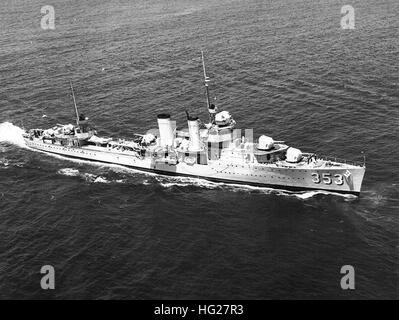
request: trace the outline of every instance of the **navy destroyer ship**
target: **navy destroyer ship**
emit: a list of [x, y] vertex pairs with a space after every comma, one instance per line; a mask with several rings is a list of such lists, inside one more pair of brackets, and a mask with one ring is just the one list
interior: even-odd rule
[[71, 89], [76, 115], [76, 124], [58, 125], [48, 129], [29, 129], [23, 135], [26, 145], [31, 148], [68, 157], [120, 165], [164, 175], [185, 176], [218, 182], [249, 185], [295, 191], [310, 190], [325, 190], [339, 193], [360, 194], [362, 182], [365, 172], [365, 159], [361, 164], [319, 155], [315, 153], [307, 153], [288, 145], [283, 141], [277, 141], [263, 134], [254, 142], [252, 130], [245, 130], [245, 136], [236, 126], [236, 122], [227, 110], [219, 111], [215, 105], [211, 103], [209, 89], [209, 78], [206, 73], [204, 58], [202, 53], [202, 61], [207, 109], [209, 114], [209, 121], [202, 123], [198, 117], [191, 115], [187, 112], [187, 129], [179, 130], [169, 114], [161, 114], [157, 116], [158, 128], [135, 136], [131, 140], [100, 137], [90, 123], [88, 118], [79, 113], [72, 84]]

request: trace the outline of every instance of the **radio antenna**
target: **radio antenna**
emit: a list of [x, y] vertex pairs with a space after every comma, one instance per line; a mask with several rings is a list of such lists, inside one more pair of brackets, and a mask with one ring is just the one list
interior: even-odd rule
[[79, 115], [77, 106], [73, 87], [71, 79], [70, 81], [70, 85], [73, 99], [76, 115], [76, 122], [78, 126], [79, 124]]

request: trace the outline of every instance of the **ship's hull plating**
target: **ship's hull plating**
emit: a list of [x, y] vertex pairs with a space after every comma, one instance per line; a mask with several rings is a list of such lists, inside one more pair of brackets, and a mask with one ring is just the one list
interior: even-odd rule
[[148, 157], [141, 159], [132, 154], [119, 153], [107, 150], [98, 150], [94, 147], [66, 147], [54, 144], [44, 143], [40, 140], [25, 139], [26, 144], [31, 148], [68, 157], [105, 163], [116, 164], [144, 171], [167, 175], [199, 178], [217, 182], [240, 184], [295, 191], [312, 190], [326, 190], [334, 192], [359, 195], [362, 181], [365, 171], [365, 167], [351, 166], [347, 167], [309, 168], [274, 166], [268, 166], [256, 164], [228, 163], [221, 161], [213, 161], [206, 165], [190, 164], [183, 161], [176, 164], [170, 164]]

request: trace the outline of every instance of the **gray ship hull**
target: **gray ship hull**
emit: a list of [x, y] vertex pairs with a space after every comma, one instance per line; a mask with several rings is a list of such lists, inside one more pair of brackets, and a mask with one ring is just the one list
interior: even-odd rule
[[157, 174], [205, 179], [209, 181], [265, 187], [294, 191], [315, 190], [325, 190], [340, 193], [359, 195], [363, 178], [365, 171], [365, 167], [346, 164], [329, 165], [310, 164], [306, 165], [277, 164], [233, 163], [220, 160], [209, 161], [206, 165], [186, 163], [183, 158], [177, 163], [170, 163], [149, 157], [139, 158], [132, 152], [118, 152], [94, 146], [69, 147], [53, 144], [45, 143], [40, 139], [25, 139], [26, 145], [33, 149], [77, 159], [120, 165], [147, 172], [152, 172]]

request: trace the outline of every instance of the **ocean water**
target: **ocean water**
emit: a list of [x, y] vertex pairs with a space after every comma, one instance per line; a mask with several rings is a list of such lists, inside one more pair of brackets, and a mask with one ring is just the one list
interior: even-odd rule
[[[398, 1], [353, 0], [350, 4], [355, 8], [355, 30], [341, 29], [341, 8], [347, 1], [257, 0], [147, 0], [73, 1], [3, 0], [0, 11], [0, 298], [79, 299], [184, 299], [310, 299], [399, 299], [399, 163], [398, 132], [399, 116]], [[49, 127], [56, 123], [73, 123], [74, 112], [69, 89], [69, 80], [73, 80], [78, 106], [95, 123], [100, 135], [126, 138], [156, 126], [156, 114], [168, 111], [181, 127], [185, 125], [185, 109], [207, 120], [200, 56], [200, 49], [205, 51], [212, 95], [219, 109], [231, 111], [240, 128], [253, 128], [256, 136], [264, 133], [307, 152], [313, 151], [354, 160], [366, 153], [367, 169], [360, 198], [321, 192], [290, 193], [285, 191], [210, 183], [200, 180], [157, 176], [123, 168], [67, 159], [29, 150], [21, 141], [21, 128]], [[55, 6], [55, 30], [42, 30], [40, 7], [46, 4]], [[340, 268], [351, 264], [355, 270], [356, 290], [342, 290]], [[40, 269], [44, 264], [55, 267], [55, 290], [42, 290]]]

